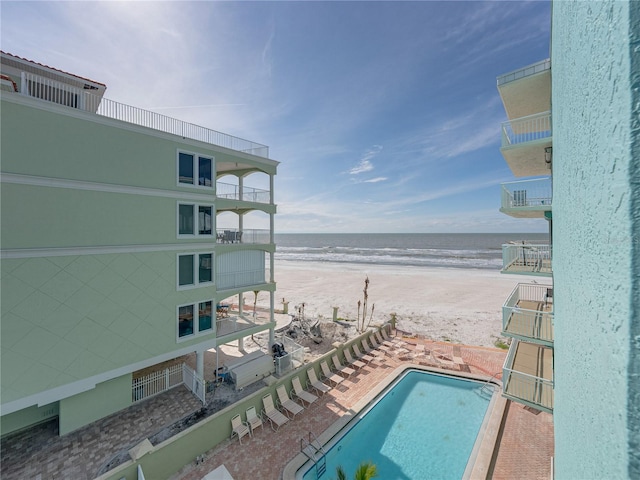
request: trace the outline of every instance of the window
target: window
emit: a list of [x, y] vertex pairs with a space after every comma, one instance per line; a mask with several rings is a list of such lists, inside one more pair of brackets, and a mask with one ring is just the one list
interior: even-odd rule
[[212, 301], [208, 301], [204, 302], [199, 302], [199, 332], [207, 331], [212, 329]]
[[177, 263], [178, 267], [177, 277], [178, 289], [183, 289], [180, 287], [195, 287], [213, 283], [213, 253], [201, 253], [199, 254], [179, 254]]
[[178, 224], [179, 222], [179, 234], [194, 234], [194, 205], [190, 205], [180, 204], [179, 207]]
[[188, 235], [213, 236], [214, 223], [213, 210], [213, 206], [209, 205], [178, 204], [178, 235]]
[[212, 235], [212, 207], [208, 206], [198, 206], [198, 230], [200, 235]]
[[213, 330], [213, 300], [207, 300], [193, 304], [183, 305], [178, 307], [178, 339], [189, 337], [201, 334], [211, 333]]
[[194, 305], [187, 305], [179, 307], [178, 315], [178, 334], [179, 338], [180, 338], [194, 334], [194, 320], [193, 316], [194, 312]]
[[199, 254], [199, 283], [207, 283], [212, 282], [212, 254]]
[[189, 185], [199, 187], [212, 188], [214, 184], [213, 181], [213, 159], [210, 157], [202, 156], [197, 154], [185, 152], [178, 152], [178, 184], [184, 186]]
[[183, 286], [194, 285], [194, 255], [179, 255], [178, 270], [179, 268], [178, 277], [178, 282], [179, 286]]
[[188, 184], [193, 185], [194, 181], [194, 157], [193, 155], [180, 152], [179, 154], [178, 179], [179, 183], [184, 184]]

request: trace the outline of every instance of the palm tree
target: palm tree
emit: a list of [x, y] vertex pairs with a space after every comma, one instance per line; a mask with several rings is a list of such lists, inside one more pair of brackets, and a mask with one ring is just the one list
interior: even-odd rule
[[[373, 462], [369, 461], [368, 462], [364, 462], [359, 465], [354, 475], [354, 480], [370, 480], [378, 476], [377, 467]], [[347, 477], [342, 466], [338, 466], [336, 469], [337, 480], [347, 480]]]

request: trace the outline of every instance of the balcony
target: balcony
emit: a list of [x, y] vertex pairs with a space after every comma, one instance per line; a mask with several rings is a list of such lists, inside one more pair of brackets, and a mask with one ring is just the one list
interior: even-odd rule
[[503, 396], [517, 402], [553, 414], [554, 391], [553, 370], [553, 349], [540, 345], [514, 340], [511, 345], [503, 367]]
[[219, 244], [257, 244], [262, 245], [271, 243], [270, 231], [267, 229], [216, 229], [216, 242]]
[[503, 306], [503, 335], [522, 340], [529, 341], [549, 346], [553, 346], [553, 289], [551, 285], [528, 284], [518, 284], [513, 291]]
[[503, 102], [507, 116], [511, 120], [546, 111], [551, 110], [551, 60], [546, 59], [497, 77], [497, 87]]
[[239, 185], [229, 184], [221, 182], [216, 182], [216, 197], [219, 199], [224, 199], [247, 202], [267, 204], [271, 204], [271, 194], [268, 190], [253, 188], [244, 186], [241, 190]]
[[503, 183], [501, 197], [501, 212], [516, 218], [550, 218], [550, 214], [552, 209], [552, 186], [550, 177], [514, 182]]
[[265, 158], [269, 157], [269, 148], [264, 145], [203, 127], [163, 115], [103, 98], [76, 87], [37, 75], [22, 71], [20, 94], [69, 107], [82, 110], [106, 117], [190, 139]]
[[502, 141], [501, 152], [514, 175], [518, 177], [542, 175], [550, 174], [551, 159], [547, 160], [545, 149], [552, 146], [552, 117], [550, 111], [544, 112], [520, 118], [502, 123]]
[[552, 249], [550, 244], [533, 244], [523, 243], [521, 244], [508, 244], [502, 245], [503, 263], [503, 267], [500, 273], [519, 274], [550, 277], [552, 274]]

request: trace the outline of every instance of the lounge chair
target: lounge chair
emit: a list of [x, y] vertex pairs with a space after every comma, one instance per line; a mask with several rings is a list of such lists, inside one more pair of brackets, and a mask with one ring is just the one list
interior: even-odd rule
[[391, 348], [391, 347], [384, 344], [384, 341], [378, 331], [377, 331], [372, 335], [373, 339], [372, 342], [374, 342], [374, 347], [375, 347], [382, 351], [386, 354], [390, 354]]
[[293, 377], [292, 382], [293, 389], [292, 390], [291, 395], [296, 397], [308, 407], [315, 402], [318, 398], [317, 396], [303, 389], [299, 377]]
[[275, 408], [271, 394], [268, 393], [264, 395], [262, 399], [263, 403], [263, 413], [269, 421], [273, 430], [276, 431], [282, 426], [288, 422], [289, 418], [281, 412]]
[[332, 361], [334, 366], [334, 370], [335, 372], [345, 376], [346, 379], [355, 373], [355, 370], [347, 366], [343, 366], [339, 360], [338, 356], [337, 355], [333, 355], [332, 357]]
[[365, 365], [364, 361], [357, 360], [352, 357], [349, 349], [345, 348], [343, 354], [344, 352], [346, 362], [353, 366], [357, 369], [362, 369]]
[[381, 352], [373, 350], [368, 344], [367, 345], [366, 339], [362, 339], [361, 343], [364, 350], [367, 355], [372, 356], [373, 360], [371, 360], [375, 363], [379, 363], [378, 364], [383, 361], [384, 354]]
[[331, 388], [331, 387], [319, 381], [313, 368], [307, 370], [307, 374], [309, 379], [308, 386], [314, 389], [319, 395], [323, 395], [323, 394], [328, 392]]
[[278, 397], [279, 403], [282, 409], [284, 409], [286, 415], [292, 420], [298, 413], [304, 412], [304, 408], [299, 404], [292, 400], [289, 396], [284, 386], [285, 385], [279, 385], [276, 390]]
[[233, 439], [233, 437], [237, 435], [239, 439], [240, 444], [242, 444], [241, 438], [248, 434], [251, 436], [251, 432], [247, 423], [242, 421], [239, 414], [234, 416], [231, 420], [232, 428], [232, 433], [230, 438]]
[[354, 343], [353, 347], [354, 351], [355, 354], [358, 359], [364, 361], [365, 363], [369, 363], [374, 360], [374, 357], [365, 353], [362, 353], [359, 349], [358, 345]]
[[381, 330], [381, 334], [383, 339], [384, 339], [384, 344], [388, 346], [391, 345], [391, 346], [400, 347], [406, 346], [406, 342], [402, 340], [395, 338], [391, 338], [388, 334], [385, 327], [384, 326]]
[[263, 423], [262, 419], [256, 411], [255, 407], [251, 407], [246, 410], [246, 414], [247, 422], [249, 425], [252, 434], [259, 427], [263, 428]]
[[332, 385], [336, 387], [343, 382], [344, 378], [341, 376], [332, 372], [327, 365], [326, 360], [319, 363], [325, 380], [329, 381], [331, 383], [335, 385]]

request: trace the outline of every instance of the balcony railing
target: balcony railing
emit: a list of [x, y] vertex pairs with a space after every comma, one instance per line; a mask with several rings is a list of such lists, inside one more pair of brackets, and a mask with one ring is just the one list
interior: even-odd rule
[[266, 229], [216, 229], [216, 242], [222, 244], [228, 243], [249, 244], [270, 244], [270, 230]]
[[553, 289], [550, 285], [528, 284], [518, 284], [513, 291], [503, 306], [503, 335], [535, 341], [548, 345], [553, 345]]
[[502, 123], [502, 147], [516, 145], [552, 137], [552, 119], [551, 112], [547, 111], [505, 122]]
[[268, 158], [269, 150], [267, 146], [163, 115], [103, 98], [78, 88], [40, 76], [22, 71], [21, 86], [21, 93], [33, 97], [74, 108], [95, 113], [99, 115], [195, 140], [266, 158]]
[[502, 210], [519, 209], [550, 210], [552, 203], [552, 186], [550, 177], [543, 178], [504, 183], [501, 185], [502, 189], [501, 204]]
[[269, 204], [271, 201], [271, 195], [269, 191], [250, 187], [242, 187], [242, 195], [240, 195], [240, 187], [237, 185], [220, 182], [216, 182], [216, 197], [234, 200], [240, 200], [248, 202]]
[[551, 276], [552, 271], [552, 249], [551, 245], [545, 244], [530, 244], [524, 243], [522, 244], [508, 244], [502, 245], [503, 263], [502, 271], [505, 273], [517, 273], [531, 275], [539, 274]]
[[546, 59], [535, 63], [510, 72], [497, 77], [497, 86], [498, 86], [523, 78], [542, 72], [551, 68], [551, 63], [550, 59]]
[[216, 286], [218, 291], [246, 287], [250, 287], [256, 285], [261, 285], [269, 282], [270, 276], [270, 269], [260, 269], [258, 270], [242, 271], [226, 273], [216, 273]]
[[[552, 379], [544, 378], [543, 372], [539, 367], [534, 365], [532, 370], [537, 373], [533, 374], [519, 370], [519, 365], [527, 362], [516, 358], [522, 355], [527, 356], [527, 352], [519, 352], [520, 346], [530, 346], [525, 343], [514, 340], [511, 345], [504, 364], [502, 380], [503, 384], [503, 394], [507, 397], [518, 402], [552, 413], [554, 400], [554, 383]], [[547, 349], [543, 354], [551, 355], [551, 350]], [[552, 372], [548, 372], [546, 376], [552, 377]], [[539, 347], [539, 349], [544, 349], [544, 347]]]

